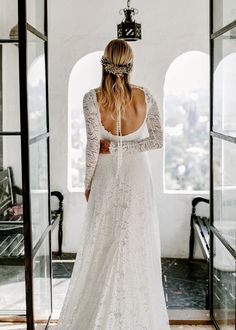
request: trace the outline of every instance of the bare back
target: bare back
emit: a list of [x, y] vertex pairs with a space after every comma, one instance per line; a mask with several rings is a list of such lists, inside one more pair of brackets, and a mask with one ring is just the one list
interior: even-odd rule
[[[143, 123], [145, 119], [147, 108], [145, 98], [145, 93], [140, 88], [132, 87], [132, 92], [131, 101], [129, 105], [125, 109], [125, 118], [122, 118], [121, 124], [122, 132], [123, 136], [127, 135], [137, 130]], [[107, 131], [115, 135], [116, 133], [116, 128], [114, 119], [112, 119], [110, 112], [107, 112], [106, 109], [100, 109], [99, 110], [102, 124]], [[99, 88], [96, 89], [97, 100], [99, 103]]]

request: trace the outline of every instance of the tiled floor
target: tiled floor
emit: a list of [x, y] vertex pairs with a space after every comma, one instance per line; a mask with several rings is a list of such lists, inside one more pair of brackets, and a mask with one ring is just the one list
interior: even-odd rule
[[[167, 308], [170, 309], [205, 309], [206, 305], [206, 296], [208, 280], [207, 277], [207, 263], [203, 260], [195, 260], [194, 262], [188, 263], [188, 259], [183, 259], [163, 258], [162, 262], [163, 284], [165, 293]], [[73, 268], [73, 263], [66, 261], [64, 262], [54, 262], [53, 264], [54, 280], [53, 278], [54, 286], [54, 306], [56, 309], [60, 309], [64, 293], [68, 284]], [[63, 258], [68, 260], [74, 257], [73, 255], [64, 255]]]
[[[207, 267], [205, 261], [195, 261], [190, 263], [185, 259], [176, 259], [164, 258], [162, 261], [163, 283], [167, 305], [168, 309], [205, 309], [206, 305], [207, 275]], [[12, 309], [24, 310], [25, 306], [24, 299], [25, 295], [24, 276], [24, 271], [23, 267], [17, 266], [3, 266], [0, 270], [0, 287], [1, 291], [0, 300], [0, 310], [5, 309], [11, 310]], [[73, 269], [75, 254], [63, 254], [63, 258], [54, 257], [53, 266], [53, 299], [54, 309], [59, 311], [61, 308]], [[16, 291], [18, 292], [16, 299], [15, 295]]]
[[162, 265], [163, 283], [166, 299], [168, 309], [206, 309], [207, 296], [208, 278], [207, 263], [203, 260], [195, 260], [189, 263], [187, 259], [180, 259], [162, 258]]
[[[195, 261], [190, 263], [185, 259], [176, 259], [164, 258], [162, 262], [163, 282], [167, 306], [169, 310], [184, 309], [205, 309], [205, 295], [207, 287], [207, 264], [203, 261]], [[63, 254], [62, 259], [54, 256], [53, 265], [53, 307], [54, 311], [52, 317], [54, 320], [58, 318], [69, 283], [74, 264], [75, 254]], [[11, 294], [6, 295], [8, 304], [7, 305], [8, 307], [17, 305], [20, 310], [24, 305], [24, 286], [22, 270], [21, 268], [12, 269], [15, 267], [11, 268], [12, 284], [9, 280], [9, 273], [5, 274], [8, 270], [4, 269], [4, 274], [0, 272], [0, 282], [1, 292], [15, 292], [16, 284], [18, 288], [18, 294], [17, 299]], [[171, 329], [193, 329], [200, 330], [215, 329], [210, 326], [172, 326]], [[9, 325], [0, 323], [0, 329], [9, 330], [21, 330], [25, 329], [24, 325]], [[0, 309], [5, 306], [6, 301], [0, 299]], [[45, 329], [45, 325], [37, 325], [36, 330]], [[51, 324], [50, 329], [55, 328]]]

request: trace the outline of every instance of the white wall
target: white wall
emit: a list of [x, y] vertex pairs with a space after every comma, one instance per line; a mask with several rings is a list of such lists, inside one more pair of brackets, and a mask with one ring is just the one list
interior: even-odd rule
[[[80, 58], [88, 53], [103, 49], [110, 40], [116, 38], [116, 24], [122, 21], [118, 11], [126, 6], [126, 2], [89, 0], [85, 1], [69, 0], [50, 0], [49, 5], [49, 64], [51, 139], [51, 180], [52, 188], [62, 191], [65, 197], [65, 210], [63, 252], [76, 252], [78, 245], [78, 238], [83, 221], [86, 203], [83, 193], [69, 193], [67, 186], [67, 158], [68, 82], [70, 73], [74, 65]], [[147, 2], [136, 0], [131, 3], [140, 13], [136, 20], [142, 23], [143, 37], [141, 41], [131, 43], [135, 58], [136, 73], [132, 82], [149, 88], [155, 96], [162, 114], [164, 78], [169, 66], [176, 57], [185, 52], [193, 50], [198, 50], [208, 53], [208, 2], [204, 0], [181, 0], [177, 1], [169, 0], [151, 0]], [[170, 256], [187, 257], [188, 251], [189, 223], [191, 208], [191, 200], [195, 194], [163, 194], [163, 150], [152, 150], [150, 154], [156, 187], [163, 256]], [[57, 250], [57, 234], [54, 230], [53, 237], [53, 250]]]

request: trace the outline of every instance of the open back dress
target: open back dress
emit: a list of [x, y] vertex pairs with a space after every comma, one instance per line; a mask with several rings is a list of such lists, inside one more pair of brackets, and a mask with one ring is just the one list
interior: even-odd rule
[[[95, 88], [85, 94], [83, 102], [83, 109], [86, 125], [87, 136], [86, 159], [85, 189], [90, 189], [89, 197], [82, 231], [78, 236], [79, 246], [70, 282], [58, 322], [57, 329], [70, 330], [170, 330], [163, 289], [161, 267], [161, 256], [158, 217], [151, 168], [149, 160], [148, 150], [161, 148], [163, 143], [163, 135], [160, 120], [160, 116], [156, 101], [146, 88], [132, 85], [143, 90], [145, 94], [146, 108], [146, 116], [141, 126], [133, 132], [121, 137], [108, 132], [102, 124]], [[117, 168], [118, 140], [122, 138], [122, 162], [119, 169], [119, 177], [116, 176]], [[99, 153], [101, 139], [110, 140], [110, 153], [106, 154]]]

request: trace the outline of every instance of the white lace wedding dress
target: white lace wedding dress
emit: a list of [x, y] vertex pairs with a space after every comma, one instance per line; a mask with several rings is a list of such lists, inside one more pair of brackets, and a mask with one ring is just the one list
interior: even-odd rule
[[[158, 107], [150, 92], [145, 88], [131, 85], [144, 90], [147, 108], [145, 120], [141, 126], [133, 133], [122, 136], [122, 150], [123, 154], [119, 177], [116, 178], [118, 141], [119, 137], [108, 132], [102, 125], [95, 90], [91, 90], [85, 94], [83, 105], [87, 134], [85, 188], [91, 188], [82, 232], [78, 236], [79, 246], [69, 286], [56, 329], [71, 330], [170, 330], [162, 283], [158, 218], [154, 193], [151, 169], [147, 151], [151, 149], [157, 149], [162, 147], [162, 132]], [[109, 154], [99, 154], [100, 144], [100, 139], [107, 139], [111, 141]], [[144, 137], [145, 125], [148, 129], [149, 137]]]

